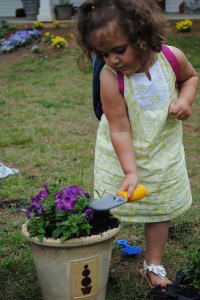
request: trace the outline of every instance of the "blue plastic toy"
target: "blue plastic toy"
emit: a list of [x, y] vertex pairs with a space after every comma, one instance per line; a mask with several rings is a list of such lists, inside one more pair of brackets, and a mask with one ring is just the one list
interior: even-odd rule
[[143, 252], [143, 251], [140, 247], [136, 246], [129, 246], [124, 248], [123, 247], [122, 252], [127, 255], [139, 254]]
[[117, 240], [115, 243], [119, 246], [123, 248], [121, 249], [124, 254], [127, 255], [139, 254], [143, 252], [143, 251], [140, 247], [136, 246], [130, 246], [127, 240]]

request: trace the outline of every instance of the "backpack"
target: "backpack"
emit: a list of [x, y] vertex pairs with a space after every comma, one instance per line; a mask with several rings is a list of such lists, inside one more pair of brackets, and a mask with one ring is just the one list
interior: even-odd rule
[[[93, 80], [92, 85], [93, 101], [93, 105], [94, 111], [96, 118], [100, 121], [103, 113], [101, 100], [100, 95], [100, 83], [99, 76], [102, 69], [105, 63], [102, 61], [97, 61], [95, 56], [93, 63]], [[175, 85], [177, 89], [178, 87], [178, 81], [180, 69], [180, 66], [178, 61], [172, 50], [167, 46], [163, 44], [162, 47], [162, 52], [168, 61], [176, 77], [176, 81]], [[118, 76], [119, 88], [121, 94], [124, 95], [124, 77], [122, 73], [118, 72], [117, 75]]]

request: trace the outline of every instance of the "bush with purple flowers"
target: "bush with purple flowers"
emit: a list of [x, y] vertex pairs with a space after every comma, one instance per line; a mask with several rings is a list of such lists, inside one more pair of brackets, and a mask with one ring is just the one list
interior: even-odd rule
[[0, 42], [0, 53], [4, 53], [11, 52], [15, 49], [20, 48], [18, 47], [23, 47], [25, 46], [33, 43], [41, 38], [41, 31], [37, 30], [38, 29], [35, 29], [31, 30], [22, 30], [18, 31], [10, 36], [8, 40], [2, 39]]
[[74, 237], [85, 236], [90, 234], [91, 225], [89, 223], [93, 216], [93, 211], [87, 207], [91, 197], [81, 188], [77, 186], [70, 186], [70, 187], [61, 189], [59, 184], [49, 186], [44, 184], [44, 189], [40, 191], [35, 197], [31, 199], [31, 205], [26, 210], [26, 218], [28, 219], [27, 224], [30, 237], [37, 237], [42, 242], [44, 237], [49, 238], [60, 239], [60, 243], [68, 239]]

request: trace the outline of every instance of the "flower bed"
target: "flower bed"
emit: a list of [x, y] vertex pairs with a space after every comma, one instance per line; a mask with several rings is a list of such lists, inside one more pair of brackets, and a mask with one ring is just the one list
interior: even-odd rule
[[24, 30], [18, 31], [10, 36], [7, 40], [3, 39], [0, 43], [0, 53], [4, 53], [11, 52], [16, 49], [33, 43], [41, 38], [41, 31], [40, 31], [36, 29], [32, 29], [34, 30]]
[[[44, 24], [40, 22], [35, 22], [31, 25], [17, 26], [17, 32], [10, 35], [10, 30], [8, 30], [4, 38], [0, 39], [0, 54], [10, 53], [20, 48], [24, 48], [29, 45], [32, 45], [32, 52], [35, 53], [44, 54], [45, 48], [49, 48], [49, 45], [53, 49], [63, 49], [68, 48], [70, 43], [74, 39], [74, 35], [67, 30], [61, 26], [59, 21], [55, 20], [51, 25], [50, 29], [48, 24], [48, 30], [45, 30]], [[44, 48], [43, 43], [48, 44]], [[11, 25], [8, 26], [11, 28]], [[14, 31], [16, 28], [13, 28]]]

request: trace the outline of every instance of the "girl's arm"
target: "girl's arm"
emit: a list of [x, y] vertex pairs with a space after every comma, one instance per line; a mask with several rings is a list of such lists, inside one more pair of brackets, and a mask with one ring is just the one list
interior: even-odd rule
[[170, 104], [169, 109], [169, 113], [172, 114], [178, 119], [183, 121], [187, 119], [191, 114], [191, 106], [195, 98], [197, 92], [198, 86], [198, 77], [196, 72], [192, 66], [187, 59], [184, 53], [180, 50], [174, 47], [173, 46], [173, 51], [178, 60], [180, 65], [180, 69], [179, 82], [180, 82], [179, 89], [179, 95], [177, 99]]
[[113, 73], [108, 69], [103, 69], [101, 73], [100, 80], [100, 90], [103, 108], [105, 114], [109, 124], [110, 133], [112, 144], [117, 155], [122, 168], [125, 175], [125, 177], [119, 188], [119, 191], [123, 191], [128, 190], [128, 197], [130, 198], [137, 184], [137, 178], [135, 158], [134, 150], [131, 133], [131, 129], [126, 106], [125, 102], [121, 94], [120, 95], [118, 80], [114, 73]]

